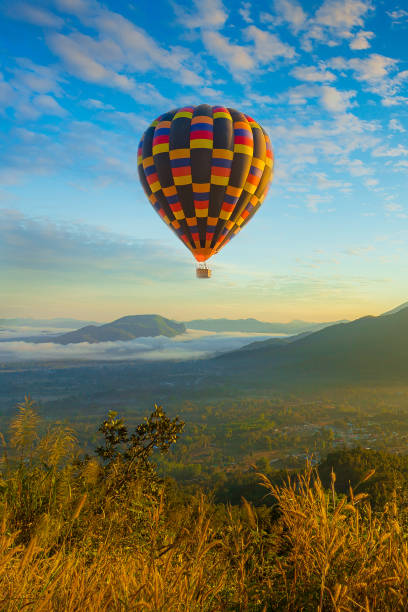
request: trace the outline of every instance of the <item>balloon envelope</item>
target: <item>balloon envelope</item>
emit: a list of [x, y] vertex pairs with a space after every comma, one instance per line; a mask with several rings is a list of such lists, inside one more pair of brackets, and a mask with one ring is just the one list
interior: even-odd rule
[[204, 262], [228, 243], [256, 213], [265, 197], [273, 175], [273, 155], [269, 138], [264, 129], [252, 118], [231, 108], [204, 105], [184, 107], [164, 114], [154, 121], [145, 132], [140, 142], [138, 152], [138, 170], [141, 183], [152, 205], [164, 221], [184, 243], [199, 262]]

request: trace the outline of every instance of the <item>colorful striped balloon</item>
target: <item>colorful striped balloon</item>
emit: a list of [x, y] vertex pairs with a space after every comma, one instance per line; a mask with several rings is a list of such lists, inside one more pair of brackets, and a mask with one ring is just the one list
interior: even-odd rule
[[184, 107], [163, 114], [151, 124], [142, 137], [138, 151], [138, 170], [141, 183], [152, 205], [161, 217], [185, 244], [198, 262], [204, 262], [226, 245], [252, 217], [259, 208], [265, 197], [273, 176], [273, 155], [269, 137], [260, 125], [252, 118], [231, 108], [204, 105]]

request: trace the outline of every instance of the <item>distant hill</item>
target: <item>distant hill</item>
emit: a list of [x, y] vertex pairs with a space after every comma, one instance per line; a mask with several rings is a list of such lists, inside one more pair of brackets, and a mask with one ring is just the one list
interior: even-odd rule
[[78, 343], [82, 342], [95, 343], [107, 341], [125, 341], [140, 337], [163, 336], [172, 337], [184, 332], [186, 329], [183, 323], [177, 323], [158, 315], [136, 315], [132, 316], [126, 316], [109, 323], [97, 326], [93, 325], [88, 325], [80, 329], [57, 336], [38, 339], [34, 340], [38, 343], [53, 341], [53, 343], [62, 344]]
[[290, 342], [274, 339], [252, 344], [244, 349], [225, 354], [217, 358], [217, 362], [242, 380], [246, 376], [254, 382], [259, 381], [271, 383], [282, 381], [293, 381], [293, 383], [308, 381], [312, 384], [318, 380], [349, 382], [366, 381], [400, 381], [406, 383], [408, 379], [408, 306], [392, 314], [377, 317], [367, 316], [348, 323], [336, 324], [321, 330], [294, 338]]
[[[308, 322], [300, 320], [294, 320], [288, 323], [272, 322], [263, 322], [253, 318], [241, 319], [232, 319], [221, 318], [217, 319], [198, 319], [185, 322], [185, 327], [193, 329], [197, 329], [215, 332], [234, 332], [263, 333], [267, 332], [276, 333], [296, 334], [301, 332], [310, 331], [315, 331], [334, 324], [333, 322]], [[347, 322], [345, 321], [338, 321], [334, 323]]]

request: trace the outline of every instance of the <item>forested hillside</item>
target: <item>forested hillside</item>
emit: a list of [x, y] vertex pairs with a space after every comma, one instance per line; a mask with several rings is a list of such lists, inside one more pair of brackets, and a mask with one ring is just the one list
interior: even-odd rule
[[274, 338], [251, 346], [251, 351], [240, 350], [217, 357], [219, 364], [234, 370], [236, 378], [253, 378], [260, 384], [266, 383], [279, 385], [282, 380], [309, 382], [315, 385], [333, 381], [355, 383], [368, 382], [401, 382], [406, 380], [408, 369], [408, 306], [392, 313], [376, 317], [367, 316], [348, 323], [339, 323], [315, 332], [302, 335], [289, 342], [277, 342]]

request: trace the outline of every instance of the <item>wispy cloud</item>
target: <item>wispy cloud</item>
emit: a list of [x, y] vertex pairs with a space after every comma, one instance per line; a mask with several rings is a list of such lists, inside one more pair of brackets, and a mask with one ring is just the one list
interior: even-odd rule
[[376, 94], [382, 97], [382, 103], [386, 106], [396, 105], [404, 102], [408, 99], [403, 96], [399, 95], [401, 89], [408, 77], [408, 71], [403, 71], [397, 72], [398, 68], [399, 60], [375, 53], [371, 53], [368, 57], [362, 58], [352, 58], [346, 59], [342, 57], [333, 58], [327, 63], [331, 68], [337, 70], [352, 70], [355, 78], [362, 83], [367, 90]]
[[[144, 30], [117, 12], [105, 8], [96, 1], [69, 2], [64, 0], [58, 1], [60, 10], [75, 14], [84, 24], [97, 32], [98, 39], [74, 32], [67, 35], [53, 34], [48, 37], [50, 47], [63, 61], [66, 68], [74, 75], [88, 82], [99, 83], [109, 87], [116, 87], [134, 97], [141, 102], [156, 102], [163, 102], [164, 98], [151, 84], [145, 83], [141, 85], [127, 73], [143, 73], [153, 69], [166, 78], [170, 75], [176, 81], [184, 85], [197, 87], [203, 84], [203, 78], [199, 75], [200, 69], [194, 56], [187, 48], [178, 46], [167, 48], [161, 45]], [[212, 12], [212, 18], [217, 20], [216, 14]]]
[[20, 19], [38, 26], [49, 28], [60, 28], [64, 23], [62, 19], [44, 7], [36, 6], [32, 3], [24, 2], [6, 3], [4, 9], [7, 15], [15, 19]]
[[154, 337], [142, 337], [129, 341], [103, 342], [94, 344], [84, 343], [61, 345], [50, 342], [37, 344], [27, 341], [14, 341], [0, 342], [0, 361], [5, 362], [61, 360], [90, 360], [107, 361], [130, 360], [156, 361], [169, 360], [200, 359], [213, 356], [227, 351], [236, 350], [252, 342], [271, 338], [273, 334], [218, 333], [204, 332], [197, 330], [189, 330], [185, 333], [170, 339], [164, 336]]
[[192, 4], [193, 10], [186, 9], [185, 6], [179, 6], [178, 2], [173, 4], [175, 12], [180, 23], [185, 27], [191, 29], [219, 29], [223, 27], [227, 19], [228, 14], [221, 0], [193, 0]]
[[369, 31], [360, 30], [353, 39], [350, 43], [350, 48], [354, 50], [362, 50], [367, 49], [371, 46], [369, 41], [375, 37], [374, 33]]
[[391, 18], [394, 23], [408, 20], [408, 11], [404, 9], [398, 9], [391, 11], [387, 11], [387, 15]]
[[318, 66], [296, 66], [290, 73], [297, 79], [302, 81], [313, 82], [325, 82], [332, 81], [336, 80], [337, 76], [328, 70], [322, 65]]
[[2, 264], [11, 272], [12, 269], [37, 271], [46, 270], [51, 274], [62, 272], [73, 281], [76, 277], [80, 283], [96, 274], [112, 279], [119, 280], [163, 278], [163, 261], [171, 258], [173, 267], [181, 277], [189, 275], [190, 270], [182, 257], [168, 255], [167, 247], [154, 240], [139, 240], [126, 235], [115, 234], [106, 229], [96, 227], [77, 222], [57, 223], [45, 218], [31, 218], [17, 211], [0, 209], [0, 251]]

